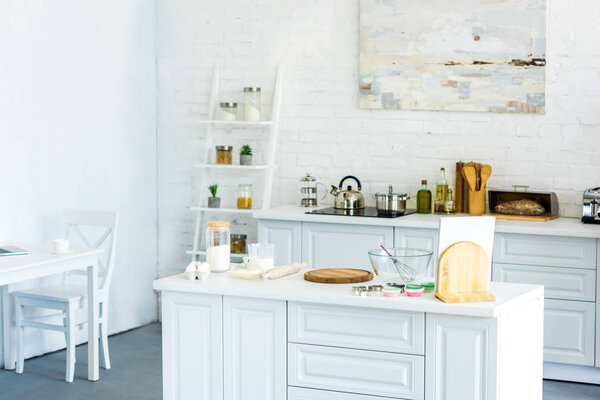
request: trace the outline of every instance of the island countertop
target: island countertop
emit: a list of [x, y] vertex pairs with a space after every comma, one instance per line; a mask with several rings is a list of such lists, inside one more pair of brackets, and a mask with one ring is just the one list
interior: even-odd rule
[[[452, 218], [453, 216], [430, 214], [412, 214], [396, 218], [383, 218], [328, 215], [305, 214], [312, 209], [289, 205], [265, 210], [258, 210], [252, 214], [257, 219], [295, 221], [323, 223], [386, 226], [404, 228], [438, 229], [440, 218], [447, 217]], [[565, 218], [561, 217], [547, 222], [540, 222], [520, 221], [496, 219], [495, 231], [501, 233], [529, 234], [537, 235], [594, 238], [600, 238], [600, 225], [584, 224], [577, 218]], [[454, 216], [468, 216], [468, 214], [457, 214]]]
[[[502, 283], [492, 282], [489, 290], [496, 298], [496, 302], [464, 303], [444, 303], [435, 297], [433, 293], [424, 293], [421, 297], [413, 298], [403, 295], [391, 299], [382, 295], [363, 297], [352, 295], [351, 287], [356, 284], [324, 284], [305, 281], [302, 272], [273, 280], [244, 280], [231, 278], [228, 273], [211, 273], [206, 281], [188, 280], [181, 274], [155, 280], [153, 286], [155, 290], [217, 295], [223, 295], [267, 299], [362, 307], [366, 308], [421, 312], [476, 317], [496, 317], [510, 312], [537, 298], [543, 298], [543, 286], [523, 284]], [[378, 279], [372, 281], [359, 285], [378, 284]]]

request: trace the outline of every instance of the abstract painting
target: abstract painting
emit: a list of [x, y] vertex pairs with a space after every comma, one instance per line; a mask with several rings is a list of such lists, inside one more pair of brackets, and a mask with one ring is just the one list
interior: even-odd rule
[[391, 109], [528, 113], [545, 113], [546, 20], [546, 0], [360, 0], [360, 40], [359, 107], [369, 109]]

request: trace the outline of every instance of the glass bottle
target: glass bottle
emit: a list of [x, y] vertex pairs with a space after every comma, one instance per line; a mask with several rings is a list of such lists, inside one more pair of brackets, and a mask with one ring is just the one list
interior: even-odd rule
[[451, 188], [448, 188], [447, 195], [446, 204], [445, 202], [446, 213], [449, 214], [453, 214], [456, 212], [455, 207], [455, 203], [452, 190]]
[[[441, 213], [445, 213], [445, 202], [447, 197], [448, 185], [445, 174], [445, 168], [442, 167], [440, 170], [440, 176], [437, 182], [436, 187], [436, 203], [438, 200], [442, 203], [439, 212], [437, 208], [435, 210], [436, 213], [440, 212]], [[438, 199], [440, 195], [440, 188], [441, 190], [441, 197]]]
[[229, 223], [224, 221], [211, 221], [207, 223], [206, 236], [206, 258], [213, 272], [224, 272], [230, 269], [230, 234]]
[[252, 197], [253, 195], [252, 184], [239, 184], [238, 186], [237, 209], [252, 209]]
[[438, 186], [436, 190], [436, 195], [434, 203], [434, 212], [437, 214], [441, 214], [445, 213], [445, 201], [442, 187]]
[[421, 180], [421, 189], [417, 193], [417, 213], [428, 214], [432, 213], [432, 195], [431, 191], [427, 189], [427, 180]]

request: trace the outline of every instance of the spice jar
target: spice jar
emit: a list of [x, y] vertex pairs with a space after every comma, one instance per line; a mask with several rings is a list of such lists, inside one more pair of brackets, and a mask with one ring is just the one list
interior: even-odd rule
[[216, 164], [232, 164], [232, 153], [233, 147], [231, 146], [216, 146]]
[[238, 186], [237, 209], [252, 209], [252, 199], [253, 193], [251, 184], [239, 184]]
[[261, 89], [258, 87], [246, 87], [243, 89], [244, 93], [243, 99], [244, 103], [244, 119], [248, 121], [260, 121], [261, 97]]
[[211, 221], [207, 223], [206, 236], [206, 257], [212, 272], [224, 272], [230, 269], [230, 234], [229, 223], [224, 221]]
[[245, 234], [232, 234], [230, 235], [231, 239], [231, 243], [230, 247], [231, 249], [231, 253], [239, 254], [243, 254], [246, 253], [246, 247], [247, 235]]
[[223, 120], [229, 121], [233, 121], [237, 120], [237, 113], [238, 115], [237, 107], [237, 103], [233, 102], [222, 102], [224, 103], [220, 103], [220, 119]]

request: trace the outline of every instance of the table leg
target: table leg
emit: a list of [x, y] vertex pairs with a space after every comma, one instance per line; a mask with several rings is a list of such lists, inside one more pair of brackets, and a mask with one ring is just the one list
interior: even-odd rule
[[88, 306], [88, 380], [95, 381], [99, 379], [99, 331], [98, 327], [99, 317], [98, 291], [97, 282], [98, 278], [97, 269], [97, 262], [94, 262], [94, 264], [87, 267]]
[[15, 356], [13, 342], [14, 344], [13, 335], [13, 331], [11, 328], [11, 315], [12, 317], [11, 297], [8, 291], [8, 284], [1, 287], [2, 308], [3, 322], [2, 320], [3, 332], [3, 340], [4, 362], [4, 368], [8, 370], [15, 369]]

